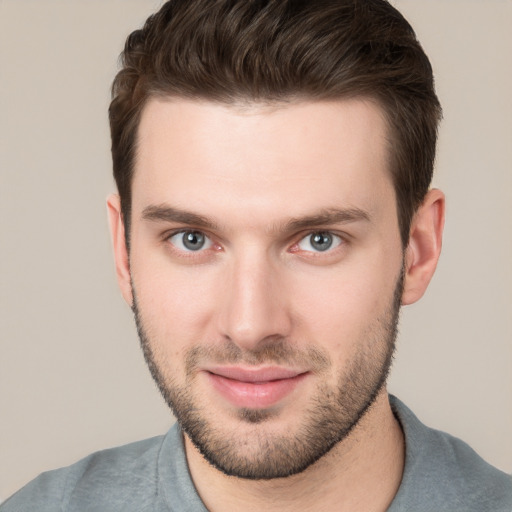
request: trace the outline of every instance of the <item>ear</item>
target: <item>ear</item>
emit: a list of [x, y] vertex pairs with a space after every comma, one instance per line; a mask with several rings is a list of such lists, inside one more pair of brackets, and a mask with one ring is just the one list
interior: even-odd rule
[[126, 244], [124, 222], [122, 216], [120, 204], [120, 197], [116, 194], [111, 194], [107, 200], [107, 206], [111, 236], [113, 245], [115, 264], [118, 283], [125, 300], [131, 308], [133, 303], [128, 250]]
[[423, 296], [435, 271], [441, 250], [445, 211], [445, 196], [440, 190], [434, 189], [428, 192], [424, 201], [414, 216], [411, 224], [409, 242], [406, 250], [405, 263], [406, 267], [405, 272], [404, 288], [402, 296], [402, 305], [413, 304]]

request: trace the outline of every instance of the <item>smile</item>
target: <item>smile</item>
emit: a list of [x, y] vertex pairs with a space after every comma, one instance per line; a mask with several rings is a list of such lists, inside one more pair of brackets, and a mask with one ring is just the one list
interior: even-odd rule
[[230, 403], [236, 407], [255, 409], [263, 409], [273, 406], [292, 393], [308, 374], [308, 372], [299, 371], [277, 367], [273, 367], [254, 369], [246, 369], [238, 367], [220, 367], [210, 369], [205, 372], [214, 390]]

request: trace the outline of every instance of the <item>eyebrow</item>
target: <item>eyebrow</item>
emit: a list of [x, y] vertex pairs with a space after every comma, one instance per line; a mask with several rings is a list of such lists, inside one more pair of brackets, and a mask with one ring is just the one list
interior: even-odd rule
[[[366, 211], [359, 208], [330, 208], [321, 210], [314, 214], [288, 220], [284, 225], [284, 231], [288, 232], [297, 231], [313, 227], [337, 224], [353, 223], [359, 221], [370, 221], [370, 214]], [[142, 218], [146, 220], [153, 221], [175, 222], [195, 226], [199, 228], [214, 230], [218, 229], [218, 225], [207, 217], [191, 212], [163, 204], [147, 206], [142, 213]], [[278, 231], [279, 227], [272, 230]]]
[[152, 205], [145, 208], [142, 213], [142, 218], [151, 221], [158, 221], [173, 222], [196, 226], [201, 228], [210, 229], [215, 229], [219, 226], [206, 217], [195, 213], [172, 207], [164, 204], [162, 205]]
[[341, 224], [351, 223], [359, 221], [370, 221], [370, 214], [366, 211], [359, 208], [347, 208], [345, 209], [332, 208], [328, 209], [324, 209], [317, 213], [312, 215], [289, 220], [285, 226], [285, 230], [290, 231], [299, 231], [308, 228], [343, 223]]

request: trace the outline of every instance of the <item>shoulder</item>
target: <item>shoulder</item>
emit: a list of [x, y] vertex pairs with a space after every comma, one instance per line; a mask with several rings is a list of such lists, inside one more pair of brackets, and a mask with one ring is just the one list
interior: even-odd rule
[[450, 511], [463, 510], [469, 512], [487, 510], [512, 512], [512, 477], [488, 464], [466, 443], [446, 433], [427, 427], [402, 403], [398, 399], [391, 397], [392, 407], [404, 431], [406, 446], [406, 458], [403, 479], [394, 503], [402, 505], [390, 510], [423, 510]]
[[136, 510], [143, 510], [145, 503], [150, 502], [153, 496], [157, 494], [157, 463], [164, 436], [160, 436], [130, 444], [97, 452], [92, 454], [70, 466], [43, 473], [20, 490], [0, 506], [0, 512], [33, 512], [80, 510], [102, 510], [101, 501], [108, 505], [108, 510], [123, 510], [123, 504], [137, 502], [141, 506]]

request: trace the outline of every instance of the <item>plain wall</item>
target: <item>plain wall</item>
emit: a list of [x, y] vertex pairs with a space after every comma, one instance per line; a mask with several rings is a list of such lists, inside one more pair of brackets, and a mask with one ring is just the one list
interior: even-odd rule
[[[110, 84], [116, 70], [116, 60], [128, 33], [139, 25], [161, 2], [150, 0], [0, 0], [0, 231], [1, 235], [0, 296], [0, 498], [5, 498], [43, 470], [66, 465], [95, 450], [162, 433], [173, 421], [146, 370], [129, 310], [117, 291], [106, 219], [105, 198], [114, 188], [111, 176], [107, 114]], [[491, 463], [508, 472], [512, 471], [512, 78], [510, 55], [512, 48], [512, 2], [504, 0], [399, 0], [395, 3], [412, 23], [434, 66], [438, 91], [444, 110], [435, 183], [446, 192], [448, 203], [444, 250], [437, 272], [425, 299], [403, 311], [396, 361], [390, 387], [428, 424], [463, 438]]]

